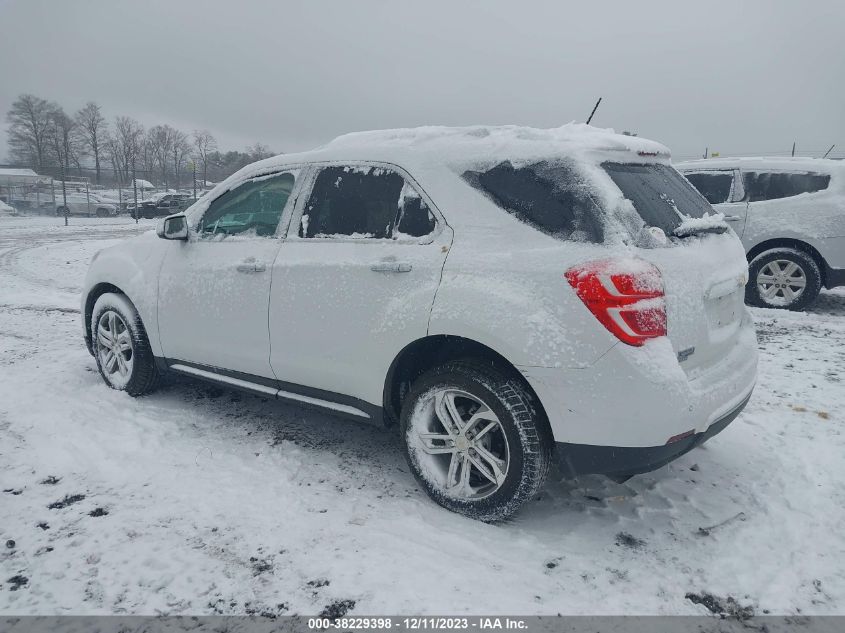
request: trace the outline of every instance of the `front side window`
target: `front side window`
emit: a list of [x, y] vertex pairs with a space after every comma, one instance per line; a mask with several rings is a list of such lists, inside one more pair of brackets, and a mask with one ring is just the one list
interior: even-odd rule
[[322, 168], [315, 180], [310, 197], [304, 208], [300, 223], [298, 235], [303, 238], [333, 238], [384, 239], [396, 236], [420, 237], [431, 233], [435, 225], [434, 216], [420, 195], [401, 175], [390, 169], [368, 166], [333, 166]]
[[683, 174], [702, 195], [712, 204], [719, 204], [729, 202], [733, 181], [733, 172], [700, 172]]
[[285, 206], [295, 183], [295, 176], [288, 172], [250, 180], [228, 191], [213, 201], [204, 215], [198, 228], [200, 238], [222, 240], [228, 236], [241, 235], [247, 237], [274, 237]]
[[754, 202], [784, 198], [826, 189], [830, 181], [830, 176], [825, 174], [809, 173], [771, 172], [756, 171], [756, 172], [743, 172], [743, 180], [748, 202]]

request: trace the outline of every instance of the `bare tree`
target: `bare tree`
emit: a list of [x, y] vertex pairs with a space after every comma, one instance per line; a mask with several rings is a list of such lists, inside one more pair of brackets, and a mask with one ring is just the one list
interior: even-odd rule
[[268, 158], [274, 155], [273, 151], [266, 145], [259, 142], [254, 143], [256, 144], [246, 147], [246, 151], [250, 156], [253, 161], [256, 161]]
[[193, 133], [194, 145], [196, 152], [196, 156], [202, 167], [202, 171], [203, 189], [206, 185], [208, 172], [209, 156], [217, 150], [217, 142], [214, 136], [207, 130], [195, 130]]
[[186, 159], [190, 152], [191, 146], [187, 136], [184, 132], [177, 130], [173, 130], [173, 136], [171, 150], [171, 158], [173, 162], [175, 187], [180, 186], [180, 175], [181, 169], [186, 163]]
[[88, 102], [83, 108], [76, 113], [75, 117], [79, 133], [85, 147], [91, 154], [95, 163], [96, 183], [100, 185], [101, 173], [101, 160], [105, 138], [108, 132], [108, 124], [101, 112], [100, 106], [94, 102]]
[[174, 143], [176, 130], [168, 125], [157, 125], [150, 129], [147, 135], [147, 141], [154, 156], [156, 163], [161, 170], [162, 183], [167, 189], [167, 178], [169, 163]]
[[80, 150], [75, 120], [68, 116], [62, 108], [55, 106], [51, 112], [46, 133], [46, 137], [48, 141], [49, 152], [57, 163], [62, 168], [63, 178], [67, 173], [72, 162], [78, 166]]
[[33, 166], [40, 171], [48, 164], [49, 154], [47, 133], [51, 123], [51, 116], [55, 108], [54, 104], [31, 94], [22, 94], [15, 100], [7, 113], [8, 131], [8, 142], [11, 156]]
[[141, 150], [144, 130], [143, 126], [136, 120], [125, 116], [117, 116], [115, 120], [113, 133], [109, 135], [107, 142], [107, 152], [117, 174], [118, 179], [124, 182], [128, 181]]

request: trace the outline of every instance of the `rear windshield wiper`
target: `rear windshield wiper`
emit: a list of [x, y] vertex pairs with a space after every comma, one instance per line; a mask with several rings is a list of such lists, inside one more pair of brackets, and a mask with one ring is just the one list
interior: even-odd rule
[[722, 234], [726, 232], [728, 227], [726, 226], [710, 226], [704, 227], [686, 226], [683, 224], [672, 231], [673, 235], [680, 238], [706, 234]]

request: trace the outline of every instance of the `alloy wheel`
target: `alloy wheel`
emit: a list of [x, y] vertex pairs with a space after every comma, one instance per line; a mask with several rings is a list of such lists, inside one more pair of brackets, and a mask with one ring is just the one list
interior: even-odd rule
[[773, 306], [782, 307], [788, 306], [797, 301], [803, 293], [807, 283], [805, 272], [800, 265], [792, 261], [784, 259], [778, 259], [767, 263], [762, 267], [757, 275], [756, 282], [759, 294], [765, 303]]
[[131, 376], [134, 359], [132, 340], [131, 335], [122, 317], [115, 310], [105, 310], [98, 320], [96, 338], [98, 355], [102, 370], [110, 382], [115, 385], [125, 384]]
[[485, 498], [500, 489], [507, 476], [510, 458], [508, 442], [503, 426], [494, 411], [479, 398], [464, 391], [450, 388], [432, 390], [421, 405], [409, 430], [417, 447], [417, 460], [431, 482], [445, 495], [461, 499], [474, 500]]

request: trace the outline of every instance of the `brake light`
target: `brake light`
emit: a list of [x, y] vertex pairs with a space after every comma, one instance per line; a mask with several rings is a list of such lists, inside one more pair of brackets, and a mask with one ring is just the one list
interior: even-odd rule
[[605, 327], [621, 341], [632, 346], [642, 346], [646, 340], [666, 335], [667, 331], [664, 293], [661, 275], [656, 267], [640, 260], [634, 260], [633, 267], [614, 260], [600, 260], [571, 268], [565, 274], [568, 281], [584, 304]]

